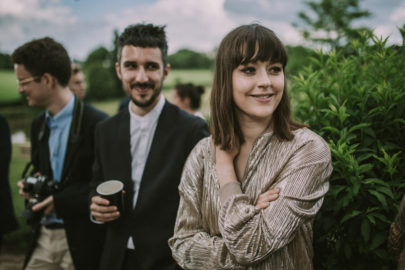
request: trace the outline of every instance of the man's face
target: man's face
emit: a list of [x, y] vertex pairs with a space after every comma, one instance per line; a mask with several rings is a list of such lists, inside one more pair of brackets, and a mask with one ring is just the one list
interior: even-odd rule
[[81, 71], [71, 75], [71, 77], [69, 82], [69, 86], [70, 90], [79, 98], [83, 100], [86, 94], [86, 84], [85, 80], [84, 75]]
[[136, 47], [131, 45], [127, 45], [122, 48], [121, 55], [121, 61], [116, 66], [117, 75], [121, 79], [124, 90], [130, 98], [133, 104], [131, 107], [141, 114], [145, 114], [151, 110], [158, 102], [162, 87], [163, 81], [166, 77], [170, 69], [169, 65], [164, 66], [160, 49], [156, 47]]
[[34, 76], [29, 72], [28, 72], [23, 64], [15, 64], [14, 67], [15, 72], [18, 82], [18, 89], [19, 93], [24, 94], [26, 97], [29, 106], [35, 106], [42, 107], [46, 108], [51, 102], [52, 92], [44, 81], [43, 75], [38, 77]]

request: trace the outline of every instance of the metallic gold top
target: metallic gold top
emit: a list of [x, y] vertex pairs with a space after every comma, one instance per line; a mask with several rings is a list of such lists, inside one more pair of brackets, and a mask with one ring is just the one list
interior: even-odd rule
[[[294, 132], [295, 136], [292, 141], [279, 141], [271, 132], [263, 134], [254, 144], [249, 155], [244, 176], [240, 183], [230, 182], [220, 189], [215, 166], [215, 150], [211, 138], [205, 138], [197, 144], [187, 160], [179, 187], [180, 199], [174, 234], [169, 243], [173, 256], [180, 266], [186, 269], [270, 269], [312, 269], [313, 248], [312, 243], [312, 223], [323, 202], [323, 198], [329, 187], [328, 179], [332, 171], [331, 157], [329, 147], [322, 138], [305, 127]], [[268, 208], [258, 211], [254, 206], [259, 195], [270, 188], [280, 187], [280, 197], [275, 201], [271, 202]]]

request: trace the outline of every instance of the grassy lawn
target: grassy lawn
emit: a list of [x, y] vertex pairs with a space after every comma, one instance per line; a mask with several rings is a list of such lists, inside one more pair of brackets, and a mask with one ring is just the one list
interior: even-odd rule
[[10, 102], [16, 101], [17, 100], [21, 97], [17, 90], [17, 86], [16, 77], [13, 70], [0, 70], [0, 103], [4, 104]]
[[174, 87], [176, 83], [193, 83], [198, 85], [202, 85], [206, 87], [210, 87], [212, 82], [213, 75], [213, 71], [209, 70], [171, 70], [164, 83], [165, 90], [166, 89], [170, 89]]

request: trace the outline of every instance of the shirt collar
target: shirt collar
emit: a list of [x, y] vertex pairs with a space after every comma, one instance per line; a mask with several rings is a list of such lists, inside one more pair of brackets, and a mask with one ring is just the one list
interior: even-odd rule
[[54, 125], [58, 125], [59, 123], [63, 123], [71, 118], [73, 114], [74, 104], [75, 97], [73, 94], [72, 97], [65, 107], [59, 112], [56, 115], [52, 116], [50, 114], [48, 110], [46, 110], [45, 115], [47, 122], [50, 127]]
[[129, 106], [129, 109], [131, 121], [139, 122], [143, 122], [152, 123], [155, 121], [157, 121], [163, 109], [165, 102], [165, 98], [163, 94], [161, 94], [158, 102], [152, 110], [143, 116], [135, 115], [137, 114], [133, 113], [130, 107], [131, 106], [130, 102], [128, 106]]

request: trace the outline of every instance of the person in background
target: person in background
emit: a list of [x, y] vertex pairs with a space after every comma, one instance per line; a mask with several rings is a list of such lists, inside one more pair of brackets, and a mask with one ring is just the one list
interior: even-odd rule
[[[113, 117], [103, 122], [97, 127], [95, 140], [96, 156], [94, 166], [94, 177], [92, 183], [91, 203], [90, 207], [93, 221], [107, 223], [107, 234], [103, 253], [101, 257], [100, 270], [172, 270], [179, 269], [172, 257], [167, 241], [172, 234], [179, 200], [178, 187], [183, 166], [188, 155], [197, 142], [208, 135], [208, 127], [205, 121], [184, 111], [167, 101], [162, 93], [163, 83], [170, 70], [170, 66], [167, 62], [167, 44], [164, 26], [157, 26], [150, 24], [129, 25], [119, 37], [116, 71], [130, 100], [126, 107]], [[100, 183], [113, 179], [122, 181], [125, 190], [124, 211], [120, 212], [106, 200], [97, 195], [96, 188]]]
[[9, 167], [11, 159], [12, 148], [10, 131], [8, 123], [5, 117], [0, 114], [0, 207], [0, 215], [1, 219], [0, 226], [0, 253], [1, 251], [3, 235], [18, 228], [18, 224], [15, 216], [12, 199], [9, 182]]
[[204, 120], [204, 117], [201, 112], [198, 111], [201, 105], [201, 100], [204, 93], [204, 87], [195, 85], [191, 83], [182, 84], [178, 83], [171, 92], [171, 102], [175, 105], [188, 112], [192, 114], [200, 117]]
[[397, 270], [405, 270], [405, 194], [402, 198], [399, 211], [393, 223], [391, 224], [389, 233], [388, 242], [388, 246], [389, 250], [392, 254], [396, 256], [397, 260]]
[[79, 64], [72, 64], [72, 73], [68, 86], [69, 88], [79, 99], [84, 100], [84, 99], [86, 95], [86, 83], [84, 75]]
[[304, 125], [294, 121], [291, 116], [285, 74], [287, 59], [287, 50], [272, 30], [257, 24], [239, 26], [224, 37], [217, 52], [211, 98], [211, 137], [201, 140], [192, 151], [185, 165], [179, 189], [180, 203], [173, 237], [169, 241], [173, 256], [183, 269], [312, 269], [312, 224], [329, 186], [328, 179], [332, 171], [330, 150], [325, 141]]
[[[71, 74], [71, 62], [66, 50], [62, 45], [51, 38], [47, 37], [28, 42], [17, 48], [11, 55], [18, 82], [18, 91], [25, 96], [29, 106], [42, 107], [45, 111], [36, 116], [31, 125], [31, 163], [33, 167], [30, 176], [40, 183], [39, 176], [51, 180], [46, 183], [57, 183], [46, 198], [33, 205], [29, 212], [34, 213], [33, 217], [27, 219], [33, 227], [32, 239], [25, 259], [24, 268], [30, 270], [67, 269], [85, 270], [97, 269], [104, 238], [104, 226], [92, 223], [89, 219], [88, 201], [89, 191], [89, 183], [92, 176], [92, 166], [94, 159], [94, 132], [96, 124], [108, 117], [108, 115], [92, 107], [73, 95], [68, 86]], [[32, 194], [24, 190], [24, 180], [20, 180], [18, 184], [20, 195], [27, 200], [31, 199]]]

